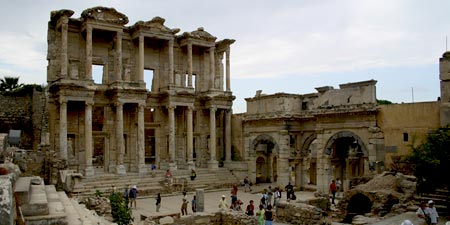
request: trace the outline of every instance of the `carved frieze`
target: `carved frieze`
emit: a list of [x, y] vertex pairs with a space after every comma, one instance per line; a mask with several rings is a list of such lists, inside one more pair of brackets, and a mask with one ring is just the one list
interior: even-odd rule
[[138, 21], [134, 26], [134, 27], [136, 30], [141, 29], [165, 33], [175, 34], [179, 32], [181, 30], [178, 28], [171, 29], [164, 25], [165, 19], [160, 17], [154, 17], [152, 20], [144, 22], [145, 21]]
[[196, 31], [188, 32], [184, 32], [182, 36], [187, 38], [191, 38], [198, 39], [206, 41], [210, 41], [214, 42], [217, 38], [209, 33], [205, 31], [203, 27], [199, 27]]

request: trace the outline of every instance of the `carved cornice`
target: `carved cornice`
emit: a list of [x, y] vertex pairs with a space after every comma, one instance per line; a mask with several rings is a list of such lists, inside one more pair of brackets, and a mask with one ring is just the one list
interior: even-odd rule
[[109, 23], [113, 23], [121, 25], [126, 25], [129, 21], [127, 16], [119, 12], [113, 8], [110, 8], [98, 6], [99, 7], [95, 7], [84, 10], [81, 15], [81, 19], [86, 21], [86, 20], [90, 19]]
[[51, 22], [56, 23], [61, 17], [65, 17], [70, 18], [74, 13], [74, 11], [67, 9], [60, 9], [62, 10], [55, 11], [51, 11], [50, 19], [51, 17]]

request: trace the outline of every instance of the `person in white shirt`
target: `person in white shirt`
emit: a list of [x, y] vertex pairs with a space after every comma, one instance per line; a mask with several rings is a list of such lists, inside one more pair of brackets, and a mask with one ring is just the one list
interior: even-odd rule
[[438, 221], [439, 216], [438, 215], [436, 208], [434, 207], [434, 203], [431, 199], [428, 203], [428, 207], [426, 208], [425, 213], [430, 217], [432, 225], [436, 225]]
[[427, 216], [426, 211], [427, 205], [425, 201], [422, 201], [420, 204], [420, 205], [416, 212], [417, 217], [421, 220], [423, 224], [426, 222], [426, 218]]

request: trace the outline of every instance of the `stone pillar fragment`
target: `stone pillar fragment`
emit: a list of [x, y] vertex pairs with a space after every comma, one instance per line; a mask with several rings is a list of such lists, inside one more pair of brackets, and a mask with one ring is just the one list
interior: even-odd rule
[[175, 106], [170, 106], [168, 107], [169, 115], [169, 147], [170, 163], [169, 165], [171, 170], [176, 170], [177, 168], [176, 160], [175, 141]]
[[116, 112], [116, 162], [116, 173], [122, 175], [126, 174], [126, 171], [124, 165], [124, 160], [125, 148], [124, 144], [123, 127], [123, 103], [119, 102], [115, 102]]
[[188, 164], [191, 165], [193, 164], [193, 108], [188, 106], [187, 111], [187, 150]]
[[232, 113], [231, 109], [230, 109], [226, 111], [225, 120], [225, 146], [226, 156], [225, 160], [227, 161], [231, 161], [231, 119]]
[[145, 110], [144, 104], [139, 104], [138, 113], [138, 161], [139, 165], [138, 169], [140, 174], [143, 174], [147, 172], [147, 170], [145, 166], [145, 129], [144, 124], [145, 126], [144, 115], [144, 108]]
[[68, 23], [69, 19], [67, 17], [63, 17], [62, 19], [61, 17], [61, 77], [63, 78], [67, 77], [68, 65]]
[[139, 37], [139, 57], [138, 61], [139, 65], [138, 64], [139, 73], [138, 71], [139, 76], [138, 80], [139, 82], [144, 81], [144, 52], [145, 54], [144, 45], [144, 37], [145, 36], [141, 35]]
[[174, 82], [174, 61], [173, 50], [174, 40], [172, 39], [167, 43], [169, 44], [168, 46], [169, 64], [169, 84], [173, 84]]
[[193, 67], [192, 62], [193, 64], [192, 53], [192, 44], [190, 41], [187, 45], [187, 49], [188, 65], [188, 87], [192, 87], [193, 86], [192, 79], [193, 71]]
[[85, 176], [93, 176], [94, 174], [94, 170], [92, 164], [93, 151], [92, 132], [92, 110], [93, 102], [86, 101], [85, 104], [85, 161], [86, 166], [85, 169]]
[[226, 53], [226, 91], [231, 91], [230, 78], [230, 46], [227, 46]]
[[205, 189], [196, 189], [196, 193], [197, 207], [197, 212], [204, 212], [205, 205], [204, 190]]
[[92, 33], [93, 29], [91, 25], [88, 24], [86, 27], [86, 52], [85, 71], [85, 78], [88, 79], [92, 79]]
[[218, 163], [216, 159], [216, 113], [217, 108], [211, 106], [210, 111], [210, 150], [210, 160], [208, 163], [208, 168], [212, 170], [214, 170], [218, 168]]
[[59, 131], [60, 158], [67, 160], [68, 159], [67, 146], [67, 101], [65, 100], [60, 100], [60, 112]]
[[210, 55], [210, 89], [214, 89], [215, 88], [214, 84], [215, 78], [215, 47], [210, 47], [209, 51]]
[[116, 34], [116, 38], [115, 55], [115, 67], [116, 79], [117, 81], [121, 81], [123, 80], [122, 75], [122, 36], [123, 32], [122, 31], [118, 31]]

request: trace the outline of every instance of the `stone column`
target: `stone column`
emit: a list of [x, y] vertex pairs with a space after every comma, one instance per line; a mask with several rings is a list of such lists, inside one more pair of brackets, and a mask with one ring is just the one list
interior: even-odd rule
[[215, 47], [210, 47], [209, 51], [210, 53], [210, 89], [214, 89], [215, 71]]
[[230, 46], [227, 46], [226, 53], [226, 91], [231, 91], [230, 80]]
[[124, 158], [125, 150], [123, 132], [123, 103], [119, 102], [115, 102], [116, 110], [116, 127], [115, 125], [116, 133], [116, 173], [120, 175], [122, 175], [126, 174], [126, 171], [124, 165]]
[[187, 150], [188, 166], [192, 168], [194, 164], [193, 161], [193, 107], [190, 107], [190, 105], [187, 109], [187, 119], [186, 117], [187, 123]]
[[60, 112], [59, 131], [59, 137], [60, 157], [66, 160], [68, 159], [67, 146], [67, 100], [60, 100]]
[[144, 81], [144, 52], [145, 54], [144, 47], [144, 37], [141, 33], [141, 35], [139, 35], [139, 62], [138, 60], [139, 65], [138, 67], [139, 71], [139, 75], [138, 80], [139, 82]]
[[145, 127], [144, 114], [145, 104], [143, 103], [138, 105], [138, 115], [138, 162], [139, 164], [138, 169], [140, 174], [144, 174], [148, 171], [145, 165]]
[[85, 72], [85, 78], [88, 79], [92, 79], [92, 33], [93, 29], [91, 25], [87, 24], [89, 25], [86, 25], [86, 53]]
[[63, 17], [62, 19], [61, 17], [61, 77], [63, 78], [67, 77], [68, 65], [68, 50], [67, 46], [68, 42], [68, 23], [69, 19], [67, 17]]
[[85, 172], [85, 176], [93, 176], [94, 174], [94, 170], [92, 164], [93, 151], [92, 132], [92, 110], [93, 102], [89, 101], [86, 101], [85, 104], [85, 157], [86, 163]]
[[193, 70], [192, 59], [192, 44], [190, 41], [187, 45], [187, 49], [188, 65], [188, 87], [192, 87], [193, 86], [192, 81]]
[[218, 163], [216, 159], [216, 113], [217, 108], [211, 106], [210, 111], [210, 150], [210, 160], [208, 163], [208, 168], [210, 168], [212, 170], [216, 170], [218, 167]]
[[123, 80], [122, 77], [122, 36], [123, 32], [122, 31], [118, 31], [116, 35], [116, 39], [115, 56], [115, 65], [116, 79], [117, 81], [121, 81]]
[[168, 41], [169, 46], [168, 44], [169, 63], [169, 84], [173, 84], [174, 82], [174, 65], [173, 50], [174, 40], [172, 39]]
[[230, 161], [231, 161], [231, 122], [232, 110], [230, 109], [226, 111], [225, 120], [225, 144], [226, 156], [225, 160], [229, 162]]
[[177, 168], [176, 159], [175, 132], [175, 110], [176, 106], [168, 106], [169, 116], [169, 148], [170, 162], [169, 166], [171, 170], [176, 170]]

